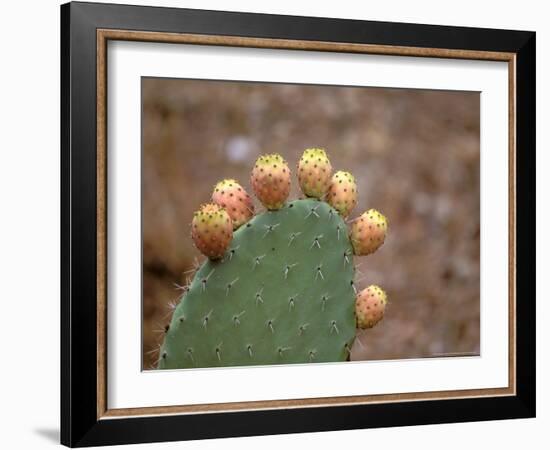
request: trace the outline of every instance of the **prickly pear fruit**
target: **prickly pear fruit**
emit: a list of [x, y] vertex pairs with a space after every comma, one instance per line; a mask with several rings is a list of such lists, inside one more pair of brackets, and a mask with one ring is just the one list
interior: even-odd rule
[[381, 288], [375, 285], [371, 285], [359, 292], [356, 298], [356, 303], [355, 307], [357, 323], [358, 328], [364, 329], [374, 327], [383, 317], [387, 300], [387, 295]]
[[217, 183], [212, 194], [212, 199], [214, 203], [226, 210], [232, 220], [234, 229], [236, 229], [253, 217], [254, 213], [254, 206], [251, 197], [237, 181], [233, 179], [225, 179]]
[[388, 225], [386, 217], [374, 209], [370, 209], [354, 220], [351, 226], [350, 236], [353, 246], [355, 255], [367, 255], [376, 251], [384, 242], [386, 235]]
[[213, 260], [220, 259], [225, 253], [232, 239], [233, 233], [233, 225], [230, 217], [226, 210], [215, 204], [205, 204], [195, 213], [192, 222], [192, 237], [196, 246], [204, 255]]
[[326, 154], [325, 150], [317, 148], [311, 148], [305, 150], [298, 164], [298, 178], [300, 187], [303, 193], [308, 197], [321, 198], [325, 195], [330, 185], [332, 170], [331, 164]]
[[357, 188], [354, 177], [348, 172], [342, 171], [338, 171], [332, 177], [327, 195], [327, 202], [332, 206], [345, 218], [351, 213], [357, 202]]
[[251, 174], [251, 184], [256, 195], [262, 204], [269, 210], [278, 210], [283, 206], [290, 192], [290, 171], [286, 162], [278, 153], [260, 156], [257, 160]]

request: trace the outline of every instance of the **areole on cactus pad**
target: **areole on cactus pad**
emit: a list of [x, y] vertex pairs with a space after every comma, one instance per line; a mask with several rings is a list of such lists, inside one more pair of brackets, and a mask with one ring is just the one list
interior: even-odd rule
[[287, 202], [290, 185], [290, 170], [280, 155], [265, 155], [257, 160], [251, 175], [251, 184], [255, 193], [267, 210], [254, 216], [254, 209], [248, 193], [236, 180], [224, 180], [215, 186], [212, 198], [215, 203], [203, 206], [195, 215], [192, 226], [192, 237], [198, 249], [209, 258], [198, 269], [174, 310], [170, 323], [166, 326], [164, 341], [159, 350], [158, 368], [164, 369], [347, 361], [350, 355], [357, 328], [371, 328], [383, 317], [387, 296], [380, 288], [372, 286], [358, 294], [354, 284], [354, 255], [376, 250], [384, 241], [387, 225], [376, 227], [376, 249], [372, 242], [373, 235], [348, 229], [345, 219], [356, 204], [357, 192], [354, 176], [346, 172], [338, 172], [330, 179], [332, 167], [323, 149], [307, 149], [298, 165], [298, 171], [317, 158], [325, 171], [314, 172], [316, 177], [298, 175], [302, 189], [307, 198]]

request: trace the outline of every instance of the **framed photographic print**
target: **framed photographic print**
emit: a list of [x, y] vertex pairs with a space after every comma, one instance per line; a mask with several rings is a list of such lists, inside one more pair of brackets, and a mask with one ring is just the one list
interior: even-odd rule
[[61, 7], [62, 339], [62, 443], [69, 447], [530, 417], [535, 415], [535, 171], [535, 33], [531, 32], [70, 2]]

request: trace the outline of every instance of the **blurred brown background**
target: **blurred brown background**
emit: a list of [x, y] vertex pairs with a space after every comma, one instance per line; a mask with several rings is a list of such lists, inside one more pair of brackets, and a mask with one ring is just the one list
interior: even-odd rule
[[[384, 320], [373, 329], [361, 331], [352, 351], [353, 360], [406, 358], [479, 353], [479, 93], [274, 84], [145, 78], [142, 82], [143, 110], [143, 368], [150, 368], [158, 357], [154, 350], [162, 340], [163, 330], [171, 315], [170, 305], [180, 294], [173, 283], [183, 285], [195, 259], [202, 260], [190, 237], [190, 223], [193, 211], [209, 199], [213, 185], [222, 178], [236, 178], [252, 194], [249, 184], [249, 174], [257, 155], [277, 152], [285, 156], [292, 170], [306, 147], [321, 147], [327, 150], [334, 169], [350, 170], [358, 182], [359, 202], [352, 216], [374, 207], [388, 217], [390, 226], [387, 241], [376, 254], [358, 259], [363, 277], [356, 283], [359, 290], [371, 284], [380, 284], [387, 292], [390, 300]], [[298, 196], [297, 180], [293, 179], [292, 199]]]

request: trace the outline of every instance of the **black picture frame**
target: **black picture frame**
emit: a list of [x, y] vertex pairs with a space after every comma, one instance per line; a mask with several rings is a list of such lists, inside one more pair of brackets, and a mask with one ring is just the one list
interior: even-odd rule
[[[78, 3], [61, 5], [61, 338], [61, 443], [72, 447], [321, 431], [534, 417], [535, 409], [535, 64], [535, 32], [272, 15], [104, 4]], [[97, 165], [96, 109], [97, 95], [96, 64], [97, 29], [131, 30], [296, 40], [514, 53], [516, 57], [516, 125], [515, 129], [516, 205], [516, 394], [508, 396], [382, 403], [200, 414], [185, 414], [133, 417], [112, 419], [98, 418], [97, 367], [98, 353], [97, 312]]]

